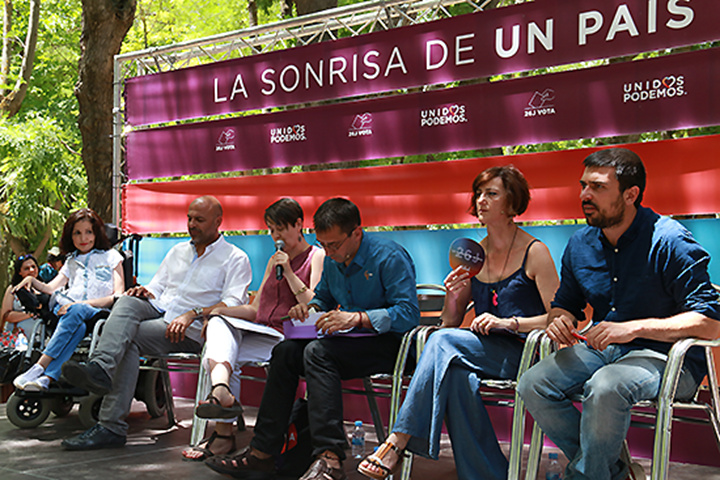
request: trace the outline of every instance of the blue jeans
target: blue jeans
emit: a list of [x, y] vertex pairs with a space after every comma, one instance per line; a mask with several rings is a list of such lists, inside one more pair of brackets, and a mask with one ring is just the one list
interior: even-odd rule
[[[548, 437], [563, 451], [569, 461], [565, 474], [565, 479], [618, 480], [626, 478], [628, 468], [620, 459], [621, 449], [630, 424], [630, 409], [637, 401], [654, 399], [658, 395], [667, 359], [667, 355], [648, 349], [629, 350], [625, 345], [611, 345], [602, 352], [591, 348], [584, 344], [577, 344], [556, 352], [531, 368], [520, 380], [518, 390], [529, 411]], [[698, 387], [690, 372], [683, 369], [678, 386], [676, 398], [690, 398]], [[571, 399], [582, 394], [582, 412], [575, 407]]]
[[441, 430], [444, 418], [452, 444], [458, 479], [507, 479], [508, 463], [500, 448], [488, 414], [479, 393], [480, 381], [484, 379], [515, 379], [523, 345], [516, 337], [497, 334], [480, 335], [468, 330], [449, 328], [440, 330], [432, 334], [421, 356], [393, 431], [412, 435], [406, 449], [416, 454], [433, 459], [438, 459]]
[[[100, 310], [96, 308], [83, 303], [78, 303], [70, 306], [67, 312], [59, 318], [57, 326], [43, 353], [53, 359], [45, 370], [45, 374], [55, 380], [58, 380], [61, 374], [61, 367], [72, 355], [75, 349], [84, 336], [86, 331], [85, 321], [93, 317]], [[62, 306], [57, 305], [54, 310], [55, 315]]]

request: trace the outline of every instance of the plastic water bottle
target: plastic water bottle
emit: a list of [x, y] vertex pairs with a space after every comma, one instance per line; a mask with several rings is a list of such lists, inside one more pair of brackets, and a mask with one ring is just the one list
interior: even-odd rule
[[363, 426], [362, 420], [356, 420], [355, 423], [355, 427], [352, 433], [352, 437], [351, 442], [352, 449], [351, 453], [354, 458], [362, 458], [365, 453], [365, 432]]
[[546, 480], [561, 480], [563, 477], [563, 471], [562, 467], [558, 461], [558, 453], [549, 453], [548, 456], [549, 460], [549, 464], [546, 470], [545, 477]]

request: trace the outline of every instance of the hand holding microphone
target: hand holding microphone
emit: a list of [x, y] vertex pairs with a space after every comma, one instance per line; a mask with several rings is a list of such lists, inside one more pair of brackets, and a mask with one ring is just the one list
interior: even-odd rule
[[[283, 251], [285, 246], [285, 242], [283, 240], [279, 239], [275, 242], [276, 253], [278, 251]], [[281, 280], [283, 276], [283, 266], [278, 264], [277, 266], [276, 264], [276, 278], [277, 280]]]

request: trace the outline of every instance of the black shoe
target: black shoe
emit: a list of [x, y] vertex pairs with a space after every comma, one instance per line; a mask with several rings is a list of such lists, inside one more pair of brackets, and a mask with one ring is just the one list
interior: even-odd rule
[[66, 380], [73, 385], [84, 389], [100, 396], [104, 396], [112, 390], [112, 381], [108, 374], [97, 364], [93, 362], [82, 364], [75, 361], [69, 360], [62, 367], [62, 373]]
[[114, 433], [102, 426], [98, 423], [86, 431], [79, 435], [64, 440], [60, 445], [66, 450], [88, 450], [108, 448], [116, 448], [124, 446], [126, 442], [126, 437]]

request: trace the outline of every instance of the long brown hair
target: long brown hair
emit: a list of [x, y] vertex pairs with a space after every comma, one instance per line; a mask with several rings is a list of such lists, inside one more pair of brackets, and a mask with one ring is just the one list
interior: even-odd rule
[[100, 250], [109, 250], [111, 245], [105, 231], [104, 223], [100, 217], [92, 209], [86, 208], [81, 208], [71, 214], [64, 224], [62, 235], [60, 241], [61, 254], [66, 255], [76, 250], [72, 237], [74, 226], [79, 221], [86, 220], [91, 223], [95, 237], [94, 248]]

